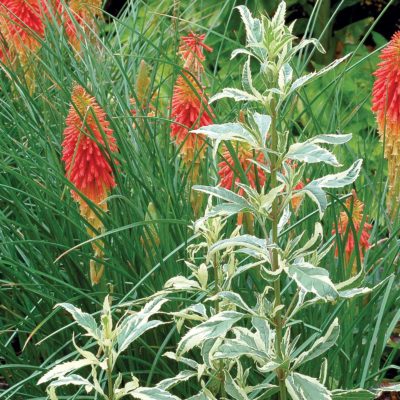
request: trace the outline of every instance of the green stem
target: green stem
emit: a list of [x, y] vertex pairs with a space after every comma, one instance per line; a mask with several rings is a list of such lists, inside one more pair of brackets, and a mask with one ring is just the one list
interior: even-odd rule
[[[278, 184], [277, 175], [277, 169], [278, 159], [275, 153], [278, 148], [278, 134], [276, 128], [276, 115], [274, 102], [271, 103], [271, 126], [270, 130], [271, 136], [271, 148], [272, 152], [271, 157], [271, 189], [275, 188]], [[283, 330], [283, 323], [281, 310], [277, 310], [274, 320], [276, 331], [276, 349], [278, 357], [283, 360], [282, 346]], [[278, 226], [280, 214], [278, 199], [273, 200], [271, 216], [272, 224], [272, 240], [276, 245], [278, 242]], [[285, 384], [285, 370], [279, 367], [276, 371], [279, 383], [280, 393], [280, 400], [287, 400], [287, 394]], [[281, 306], [281, 296], [280, 279], [278, 278], [274, 283], [274, 308]], [[279, 268], [278, 252], [275, 248], [272, 253], [272, 270], [276, 272]]]
[[108, 390], [108, 396], [109, 400], [114, 400], [113, 382], [112, 379], [112, 369], [113, 369], [112, 365], [112, 361], [111, 357], [112, 351], [111, 349], [108, 349], [107, 353], [108, 353], [107, 366], [107, 370]]
[[[218, 364], [218, 370], [217, 375], [220, 382], [220, 389], [221, 397], [225, 397], [226, 396], [225, 389], [224, 384], [225, 386], [224, 377], [224, 364], [223, 360], [220, 360]], [[213, 261], [214, 276], [215, 288], [215, 295], [216, 295], [220, 292], [219, 272], [218, 268], [219, 264], [217, 255], [215, 253]], [[215, 311], [217, 315], [220, 312], [219, 301], [217, 298], [215, 301]]]

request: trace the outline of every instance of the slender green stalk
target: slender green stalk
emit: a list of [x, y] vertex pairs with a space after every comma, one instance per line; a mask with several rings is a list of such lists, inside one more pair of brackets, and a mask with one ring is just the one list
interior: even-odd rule
[[109, 400], [114, 400], [114, 386], [112, 378], [113, 363], [112, 356], [112, 348], [113, 347], [109, 346], [106, 351], [107, 359], [107, 372], [106, 370], [107, 378], [108, 399]]
[[[224, 366], [224, 362], [225, 361], [221, 360], [218, 365], [218, 378], [220, 382], [220, 392], [222, 397], [225, 397], [226, 394], [225, 391]], [[215, 290], [215, 294], [218, 294], [220, 290], [219, 273], [218, 268], [219, 264], [217, 255], [214, 255], [213, 265], [214, 271]], [[219, 301], [217, 298], [215, 301], [215, 311], [217, 315], [220, 312]]]
[[[272, 104], [270, 112], [272, 121], [271, 122], [271, 148], [272, 152], [271, 159], [271, 188], [275, 188], [278, 184], [277, 177], [277, 156], [273, 153], [277, 151], [278, 143], [278, 136], [276, 128], [276, 114], [274, 104]], [[281, 360], [283, 358], [282, 345], [282, 338], [283, 322], [281, 312], [281, 310], [277, 310], [275, 317], [276, 339], [276, 350], [279, 357]], [[272, 239], [273, 243], [278, 243], [279, 204], [278, 203], [278, 197], [273, 201], [271, 217], [272, 223]], [[280, 392], [280, 400], [286, 400], [285, 372], [282, 368], [278, 368], [276, 372], [278, 377]], [[274, 282], [274, 307], [276, 308], [281, 305], [281, 296], [280, 279], [276, 279]], [[275, 271], [279, 269], [278, 253], [275, 248], [272, 253], [272, 270]]]
[[110, 349], [108, 358], [107, 363], [107, 371], [108, 389], [108, 399], [110, 400], [114, 400], [113, 382], [112, 379], [112, 361], [110, 357], [111, 349]]

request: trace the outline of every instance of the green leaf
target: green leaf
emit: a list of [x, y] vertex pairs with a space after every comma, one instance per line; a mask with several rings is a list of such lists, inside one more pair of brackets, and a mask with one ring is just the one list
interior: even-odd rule
[[228, 291], [222, 291], [211, 297], [207, 300], [211, 301], [215, 301], [217, 299], [223, 299], [247, 312], [247, 313], [251, 315], [255, 315], [255, 312], [247, 305], [239, 294], [234, 292]]
[[260, 340], [259, 339], [261, 349], [266, 355], [270, 354], [270, 349], [272, 341], [273, 335], [269, 324], [267, 320], [263, 318], [259, 317], [252, 317], [252, 324], [255, 329], [256, 329], [257, 335]]
[[336, 284], [336, 289], [339, 291], [347, 291], [351, 289], [358, 289], [358, 288], [362, 283], [363, 282], [365, 277], [365, 273], [364, 269], [361, 269], [357, 275], [352, 277], [345, 281]]
[[262, 98], [262, 96], [253, 85], [252, 75], [251, 70], [251, 61], [250, 55], [243, 66], [242, 79], [242, 86], [245, 91], [253, 94], [258, 98]]
[[278, 84], [279, 88], [283, 91], [284, 91], [287, 85], [287, 84], [291, 82], [293, 77], [293, 70], [289, 64], [285, 63], [279, 71]]
[[213, 207], [208, 211], [206, 211], [205, 215], [201, 218], [197, 220], [195, 224], [198, 225], [211, 218], [214, 218], [218, 216], [223, 216], [228, 217], [236, 214], [240, 212], [245, 210], [247, 208], [245, 205], [241, 205], [232, 203], [223, 203], [217, 205]]
[[77, 323], [80, 326], [86, 330], [89, 336], [90, 336], [99, 341], [101, 337], [101, 332], [93, 316], [89, 314], [84, 312], [80, 309], [71, 304], [67, 303], [59, 303], [54, 307], [61, 307], [70, 313], [73, 318]]
[[141, 311], [134, 315], [125, 318], [119, 327], [117, 339], [118, 349], [118, 354], [119, 354], [128, 348], [130, 344], [143, 334], [143, 333], [164, 323], [164, 322], [155, 320], [148, 322], [149, 318], [160, 310], [161, 306], [169, 300], [160, 297], [156, 297], [145, 305]]
[[301, 77], [294, 81], [289, 91], [289, 94], [297, 90], [313, 79], [318, 77], [333, 69], [338, 65], [347, 59], [350, 55], [351, 54], [347, 54], [347, 55], [341, 58], [336, 60], [327, 66], [316, 72], [313, 72], [307, 75], [305, 75]]
[[240, 48], [233, 50], [230, 59], [231, 57], [231, 60], [237, 56], [237, 55], [242, 54], [249, 56], [254, 56], [254, 54], [249, 51], [249, 50], [241, 48]]
[[38, 380], [38, 385], [45, 383], [51, 380], [56, 379], [63, 377], [71, 372], [86, 366], [94, 364], [97, 362], [89, 359], [82, 359], [63, 363], [57, 365], [51, 369]]
[[360, 158], [348, 169], [339, 173], [327, 175], [321, 178], [314, 180], [304, 187], [299, 193], [303, 192], [307, 194], [318, 206], [321, 218], [327, 207], [327, 200], [326, 195], [323, 188], [339, 188], [350, 184], [354, 182], [358, 177], [361, 170], [362, 162]]
[[220, 240], [212, 245], [209, 250], [209, 255], [211, 255], [218, 251], [224, 250], [224, 249], [232, 247], [239, 247], [242, 249], [249, 249], [254, 251], [258, 254], [269, 259], [269, 252], [272, 248], [276, 248], [276, 245], [271, 244], [267, 244], [267, 241], [265, 239], [261, 239], [255, 236], [249, 235], [242, 235], [234, 237]]
[[178, 275], [170, 279], [165, 283], [164, 287], [165, 289], [172, 288], [178, 290], [197, 289], [201, 289], [199, 284], [197, 281], [191, 280], [183, 276]]
[[259, 114], [258, 112], [254, 112], [253, 114], [253, 118], [257, 126], [259, 134], [260, 134], [261, 142], [261, 147], [265, 147], [267, 136], [270, 128], [271, 122], [272, 120], [270, 116], [265, 114]]
[[261, 21], [258, 19], [253, 17], [249, 9], [246, 6], [242, 5], [237, 7], [236, 7], [239, 11], [241, 15], [242, 20], [245, 25], [247, 42], [250, 43], [258, 43], [262, 42], [263, 38], [263, 33]]
[[234, 140], [243, 142], [247, 143], [253, 147], [258, 147], [258, 144], [253, 137], [250, 132], [239, 123], [226, 123], [224, 124], [214, 124], [201, 127], [197, 129], [191, 131], [191, 133], [200, 134], [204, 135], [215, 141], [213, 152], [215, 158], [220, 142]]
[[286, 4], [286, 2], [285, 1], [281, 1], [277, 8], [273, 17], [271, 21], [271, 24], [276, 28], [282, 28], [285, 24]]
[[310, 349], [300, 354], [300, 356], [296, 359], [294, 363], [293, 368], [294, 369], [303, 364], [321, 355], [334, 345], [339, 337], [340, 329], [337, 317], [335, 319], [329, 328], [324, 336], [315, 341]]
[[304, 261], [300, 260], [295, 262], [285, 269], [285, 270], [290, 278], [294, 279], [298, 286], [304, 291], [313, 293], [318, 297], [326, 300], [331, 301], [338, 297], [338, 294], [333, 283], [330, 280], [328, 271], [322, 268], [316, 267]]
[[294, 55], [302, 49], [310, 44], [315, 46], [319, 52], [324, 53], [325, 53], [325, 51], [322, 45], [319, 40], [314, 38], [309, 38], [311, 39], [302, 39], [298, 45], [294, 47], [290, 53], [293, 55]]
[[247, 356], [253, 358], [256, 362], [261, 364], [266, 362], [269, 355], [269, 350], [266, 350], [270, 344], [269, 342], [265, 343], [263, 342], [259, 332], [255, 333], [251, 332], [249, 329], [242, 327], [236, 327], [232, 329], [236, 339], [225, 339], [224, 343], [220, 346], [214, 356], [216, 358], [238, 358], [242, 356]]
[[187, 399], [188, 400], [217, 400], [206, 388], [202, 388], [204, 389], [199, 393]]
[[275, 385], [268, 383], [261, 383], [261, 384], [251, 387], [251, 389], [250, 394], [257, 393], [261, 392], [262, 394], [254, 398], [252, 395], [253, 400], [264, 400], [269, 398], [275, 394], [279, 392], [279, 387]]
[[214, 338], [212, 339], [208, 339], [203, 342], [201, 346], [201, 355], [205, 365], [206, 366], [212, 370], [213, 366], [212, 362], [214, 358], [214, 355], [216, 351], [220, 346], [223, 340], [222, 338]]
[[236, 204], [243, 207], [250, 207], [250, 205], [245, 198], [227, 189], [219, 187], [204, 186], [200, 185], [196, 185], [192, 187], [194, 190], [209, 194], [226, 201], [232, 203]]
[[346, 170], [336, 174], [331, 174], [315, 180], [310, 183], [317, 185], [322, 188], [339, 188], [350, 184], [354, 182], [358, 177], [361, 170], [363, 160], [360, 159], [354, 162], [350, 168]]
[[225, 379], [225, 389], [228, 395], [229, 394], [233, 399], [238, 400], [248, 400], [248, 397], [244, 389], [239, 386], [233, 379], [228, 371], [224, 371]]
[[351, 140], [352, 136], [352, 134], [321, 134], [323, 135], [318, 135], [311, 138], [306, 141], [308, 143], [320, 143], [338, 145], [346, 143]]
[[180, 356], [193, 348], [193, 347], [198, 346], [205, 340], [220, 337], [224, 337], [234, 324], [242, 318], [244, 314], [233, 311], [225, 311], [211, 317], [208, 321], [204, 322], [189, 330], [179, 343], [177, 349], [177, 355]]
[[87, 393], [90, 393], [94, 388], [94, 387], [91, 382], [84, 378], [80, 376], [75, 374], [70, 374], [72, 375], [61, 377], [55, 381], [51, 382], [48, 387], [57, 387], [71, 385], [80, 386], [84, 386]]
[[332, 400], [331, 394], [328, 389], [323, 386], [317, 379], [304, 375], [294, 372], [287, 377], [285, 381], [288, 391], [293, 400]]
[[244, 101], [248, 102], [249, 101], [263, 102], [263, 98], [262, 97], [260, 98], [254, 95], [242, 90], [233, 88], [225, 88], [221, 91], [223, 92], [218, 93], [210, 98], [209, 101], [210, 104], [218, 100], [225, 98], [231, 98], [235, 100], [237, 102]]
[[351, 390], [336, 390], [332, 391], [332, 399], [335, 400], [371, 400], [375, 399], [375, 394], [367, 390], [363, 389], [355, 389]]
[[[363, 287], [361, 288], [356, 288], [345, 290], [338, 290], [339, 297], [341, 298], [350, 299], [360, 296], [365, 295], [371, 292], [372, 290], [371, 288]], [[336, 288], [338, 289], [337, 285]]]
[[196, 371], [185, 370], [183, 371], [179, 372], [179, 374], [172, 378], [168, 378], [161, 381], [155, 386], [160, 389], [165, 390], [169, 390], [173, 387], [181, 382], [187, 381], [188, 380], [192, 377], [198, 376]]
[[254, 358], [258, 363], [261, 360], [265, 359], [265, 355], [260, 351], [253, 347], [251, 347], [243, 341], [235, 339], [228, 339], [220, 346], [218, 350], [214, 355], [214, 359], [232, 359], [239, 358], [243, 356], [248, 356], [246, 357]]
[[156, 387], [151, 388], [147, 387], [140, 387], [126, 394], [130, 394], [133, 398], [141, 400], [181, 400], [176, 396], [175, 396], [164, 390]]
[[312, 181], [312, 182], [304, 187], [299, 193], [300, 193], [304, 192], [318, 207], [320, 217], [321, 219], [327, 207], [328, 203], [326, 195], [324, 190], [319, 186]]
[[197, 370], [199, 365], [196, 361], [183, 357], [178, 357], [175, 353], [171, 352], [167, 352], [163, 355], [166, 357], [177, 362], [180, 362], [196, 370]]
[[281, 193], [285, 186], [284, 184], [281, 184], [272, 189], [267, 193], [261, 196], [260, 197], [260, 206], [265, 212], [269, 213], [272, 207], [272, 205], [277, 196]]
[[291, 253], [290, 256], [289, 260], [292, 260], [301, 257], [305, 258], [304, 257], [308, 255], [313, 253], [319, 246], [322, 241], [323, 237], [323, 228], [320, 222], [316, 222], [314, 226], [314, 232], [311, 238], [301, 247]]
[[336, 167], [341, 165], [338, 161], [335, 155], [326, 149], [319, 146], [313, 143], [303, 142], [305, 143], [298, 143], [292, 144], [289, 148], [288, 152], [285, 156], [285, 159], [294, 160], [309, 163], [314, 163], [323, 162], [330, 165], [336, 166]]

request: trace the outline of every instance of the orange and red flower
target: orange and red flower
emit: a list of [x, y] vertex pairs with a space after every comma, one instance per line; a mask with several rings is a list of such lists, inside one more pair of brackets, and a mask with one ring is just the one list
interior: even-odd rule
[[203, 49], [209, 52], [213, 52], [213, 49], [204, 43], [205, 34], [198, 35], [192, 32], [185, 37], [181, 37], [181, 44], [178, 52], [184, 62], [183, 68], [188, 70], [192, 72], [200, 73], [204, 71], [203, 62], [205, 61], [205, 57], [203, 53]]
[[196, 153], [200, 151], [200, 158], [204, 157], [206, 147], [203, 136], [188, 132], [189, 130], [198, 128], [202, 126], [210, 125], [212, 122], [211, 111], [207, 105], [207, 101], [204, 95], [203, 90], [189, 73], [183, 76], [178, 77], [173, 93], [172, 106], [171, 115], [174, 121], [171, 125], [171, 137], [179, 148], [181, 155], [185, 163], [189, 163], [193, 161]]
[[381, 137], [385, 143], [385, 156], [388, 160], [389, 185], [388, 202], [388, 206], [392, 212], [397, 208], [400, 201], [400, 89], [400, 31], [395, 33], [388, 45], [382, 52], [380, 56], [381, 61], [378, 65], [378, 69], [374, 74], [376, 78], [373, 88], [372, 109], [376, 116], [379, 132]]
[[[265, 184], [266, 176], [263, 169], [251, 162], [254, 159], [260, 163], [264, 163], [264, 155], [260, 152], [254, 154], [254, 149], [253, 151], [247, 143], [237, 143], [236, 148], [236, 155], [251, 187], [255, 189], [257, 186], [257, 181], [260, 188]], [[218, 165], [219, 169], [218, 174], [221, 177], [220, 186], [230, 190], [234, 189], [234, 184], [241, 182], [240, 175], [235, 165], [235, 162], [229, 151], [225, 148], [222, 154], [223, 160]], [[243, 194], [243, 189], [239, 188], [239, 194]]]
[[[96, 30], [95, 18], [102, 16], [101, 4], [102, 6], [102, 0], [70, 0], [68, 4], [68, 11], [64, 8], [62, 12], [66, 34], [71, 45], [76, 51], [80, 51], [81, 45], [83, 38], [77, 26], [78, 23], [80, 27], [88, 36], [91, 36], [92, 30]], [[70, 17], [71, 13], [75, 21]]]
[[184, 62], [184, 70], [181, 76], [179, 76], [174, 86], [171, 111], [171, 117], [173, 121], [170, 134], [172, 139], [179, 148], [182, 158], [185, 163], [190, 163], [194, 161], [196, 153], [200, 152], [200, 159], [204, 157], [205, 151], [205, 144], [204, 137], [189, 132], [189, 130], [212, 124], [212, 112], [208, 104], [203, 88], [200, 83], [201, 75], [203, 68], [201, 63], [204, 61], [203, 48], [210, 52], [212, 49], [203, 43], [205, 35], [196, 35], [192, 33], [188, 37], [183, 37], [179, 52]]
[[[34, 0], [0, 0], [0, 31], [8, 50], [12, 57], [19, 56], [23, 63], [29, 54], [36, 51], [40, 48], [40, 43], [39, 38], [43, 39], [45, 30], [44, 19], [44, 12], [46, 9], [46, 5], [44, 1]], [[4, 48], [1, 52], [5, 52]]]
[[[98, 104], [95, 98], [89, 95], [82, 86], [76, 85], [73, 89], [70, 108], [65, 125], [62, 158], [65, 164], [66, 176], [70, 181], [80, 192], [103, 210], [107, 211], [106, 199], [111, 189], [116, 185], [111, 165], [111, 154], [118, 151], [113, 132], [110, 128], [105, 113]], [[80, 204], [80, 213], [96, 230], [100, 231], [104, 228], [102, 222], [77, 191], [71, 190], [72, 197]], [[104, 265], [98, 266], [93, 259], [90, 264], [90, 274], [93, 285], [98, 283], [104, 271]], [[103, 258], [102, 246], [103, 242], [98, 240], [92, 243], [96, 258]], [[95, 233], [89, 227], [87, 230], [90, 236], [95, 237]]]
[[[74, 87], [72, 95], [72, 103], [66, 121], [66, 127], [64, 131], [63, 152], [62, 158], [65, 163], [67, 178], [74, 184], [76, 188], [92, 201], [97, 204], [103, 201], [107, 196], [111, 188], [115, 186], [115, 180], [114, 180], [109, 152], [113, 153], [117, 151], [117, 146], [105, 114], [96, 101], [94, 97], [90, 96], [80, 85]], [[74, 191], [72, 193], [74, 199], [80, 201], [81, 197]]]
[[[372, 228], [372, 224], [365, 222], [362, 226], [364, 205], [357, 197], [357, 196], [354, 190], [352, 197], [348, 198], [345, 204], [346, 208], [351, 215], [351, 221], [357, 234], [358, 242], [358, 250], [361, 260], [363, 260], [365, 251], [370, 248], [369, 238], [370, 240], [370, 231]], [[347, 212], [342, 211], [339, 217], [337, 231], [334, 228], [331, 233], [338, 234], [341, 239], [346, 239], [345, 247], [344, 249], [346, 262], [348, 262], [356, 247], [356, 243], [354, 235], [350, 225], [350, 221]], [[338, 247], [336, 247], [335, 256], [338, 256]]]

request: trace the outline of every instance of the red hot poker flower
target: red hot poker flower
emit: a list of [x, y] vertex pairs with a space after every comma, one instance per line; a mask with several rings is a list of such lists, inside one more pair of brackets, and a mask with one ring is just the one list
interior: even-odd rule
[[[203, 50], [212, 51], [210, 47], [205, 45], [203, 42], [205, 35], [197, 35], [192, 33], [187, 36], [182, 38], [182, 43], [180, 47], [179, 52], [184, 62], [184, 67], [188, 72], [184, 71], [182, 75], [178, 77], [174, 87], [172, 102], [171, 115], [174, 122], [171, 125], [171, 137], [180, 148], [180, 152], [185, 163], [191, 163], [194, 159], [195, 153], [202, 149], [200, 158], [204, 157], [205, 152], [204, 139], [201, 135], [197, 135], [189, 132], [189, 130], [212, 124], [212, 112], [206, 100], [203, 89], [199, 83], [203, 71], [203, 67], [201, 63], [205, 58], [203, 54]], [[196, 80], [192, 75], [197, 75]]]
[[43, 12], [46, 8], [44, 1], [32, 0], [0, 0], [0, 30], [11, 52], [26, 58], [29, 51], [35, 52], [40, 47], [40, 43], [36, 37], [44, 38], [44, 31]]
[[385, 156], [388, 160], [389, 183], [388, 204], [389, 209], [395, 210], [391, 208], [400, 202], [400, 89], [400, 31], [394, 34], [388, 45], [382, 52], [380, 56], [381, 61], [378, 65], [378, 69], [374, 74], [376, 78], [373, 88], [372, 109], [376, 116], [379, 131], [381, 138], [385, 138]]
[[[362, 225], [364, 205], [357, 197], [355, 191], [353, 191], [353, 196], [347, 199], [345, 205], [349, 212], [351, 212], [351, 220], [359, 238], [358, 243], [358, 249], [361, 259], [363, 259], [365, 250], [367, 250], [370, 246], [369, 240], [370, 238], [370, 230], [372, 229], [372, 225], [366, 222]], [[344, 210], [340, 214], [338, 224], [338, 230], [334, 229], [332, 231], [333, 234], [338, 234], [343, 239], [347, 234], [347, 240], [345, 246], [345, 256], [346, 262], [348, 262], [355, 248], [355, 240], [352, 229], [351, 229], [348, 215]], [[338, 253], [338, 247], [336, 247], [335, 254], [337, 257]]]
[[[118, 149], [104, 111], [99, 106], [94, 97], [90, 96], [81, 86], [77, 85], [73, 89], [70, 109], [66, 121], [66, 126], [64, 133], [62, 159], [65, 163], [67, 177], [75, 186], [81, 192], [105, 211], [107, 211], [107, 204], [105, 200], [111, 188], [115, 186], [115, 181], [110, 163], [111, 161], [108, 151], [115, 153]], [[71, 191], [73, 198], [80, 203], [80, 214], [98, 231], [103, 231], [103, 224], [97, 215], [75, 191]], [[93, 285], [99, 283], [104, 271], [104, 265], [94, 260], [90, 260], [90, 276]], [[96, 259], [103, 259], [103, 244], [102, 240], [95, 240], [92, 244]], [[90, 236], [95, 237], [95, 233], [90, 227], [87, 230]]]
[[[71, 0], [68, 4], [68, 9], [61, 7], [62, 9], [61, 13], [64, 20], [65, 32], [72, 47], [78, 52], [80, 51], [82, 39], [84, 39], [81, 33], [77, 26], [78, 23], [82, 31], [86, 33], [88, 37], [92, 36], [92, 30], [96, 30], [95, 18], [103, 16], [101, 8], [102, 4], [102, 0]], [[74, 17], [72, 19], [70, 14]]]
[[[264, 163], [264, 155], [260, 152], [254, 156], [253, 151], [248, 144], [242, 143], [237, 143], [237, 156], [242, 168], [245, 173], [251, 187], [256, 188], [257, 186], [256, 181], [261, 186], [265, 185], [266, 177], [264, 170], [251, 162], [252, 158], [260, 163]], [[233, 188], [233, 184], [241, 182], [240, 178], [235, 167], [235, 163], [229, 151], [225, 149], [222, 154], [224, 159], [218, 165], [219, 169], [218, 173], [221, 179], [220, 186], [230, 190]], [[243, 189], [239, 188], [239, 194], [243, 194]]]
[[[94, 97], [90, 96], [80, 85], [73, 87], [72, 102], [66, 121], [66, 127], [64, 131], [63, 151], [63, 155], [62, 159], [65, 163], [67, 177], [76, 187], [80, 191], [92, 201], [97, 204], [103, 201], [107, 196], [111, 188], [115, 186], [115, 182], [110, 162], [110, 157], [107, 153], [107, 146], [112, 153], [117, 151], [117, 146], [105, 114], [96, 101]], [[80, 197], [76, 192], [72, 191], [72, 195], [77, 201], [81, 201]]]
[[178, 52], [185, 63], [184, 68], [193, 72], [193, 73], [202, 72], [204, 68], [202, 64], [206, 58], [203, 53], [203, 49], [209, 52], [213, 52], [213, 49], [204, 43], [205, 34], [196, 34], [192, 32], [189, 35], [181, 38], [181, 44]]
[[171, 115], [174, 121], [171, 125], [171, 137], [180, 148], [180, 152], [185, 163], [191, 163], [194, 159], [195, 153], [201, 149], [200, 158], [203, 158], [205, 153], [205, 143], [202, 135], [191, 133], [188, 131], [203, 126], [209, 125], [213, 122], [211, 117], [212, 113], [204, 96], [202, 89], [194, 79], [186, 73], [184, 78], [183, 76], [178, 77], [173, 93]]

